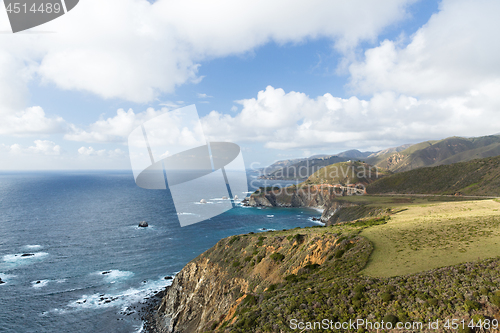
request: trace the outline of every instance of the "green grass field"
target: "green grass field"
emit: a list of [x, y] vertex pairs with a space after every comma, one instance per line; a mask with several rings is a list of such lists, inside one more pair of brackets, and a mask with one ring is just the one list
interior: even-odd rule
[[[433, 202], [422, 199], [416, 199], [411, 203], [397, 203], [398, 213], [391, 215], [391, 219], [385, 224], [371, 227], [362, 231], [361, 235], [369, 239], [374, 244], [374, 250], [366, 267], [361, 273], [371, 276], [382, 277], [405, 275], [470, 261], [500, 256], [500, 203], [495, 200], [461, 201], [449, 202]], [[371, 199], [380, 203], [381, 199]]]

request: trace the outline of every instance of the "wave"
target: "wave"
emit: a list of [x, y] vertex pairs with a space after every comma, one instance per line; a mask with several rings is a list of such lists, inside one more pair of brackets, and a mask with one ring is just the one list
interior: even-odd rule
[[94, 275], [100, 275], [104, 277], [104, 281], [108, 283], [115, 283], [121, 281], [119, 280], [124, 280], [129, 278], [133, 276], [134, 274], [133, 272], [127, 271], [113, 270], [109, 270], [107, 271], [103, 271], [91, 273]]
[[24, 249], [31, 250], [37, 250], [42, 248], [42, 246], [40, 245], [27, 245], [23, 246]]
[[7, 270], [16, 268], [20, 266], [32, 264], [44, 259], [49, 254], [45, 252], [37, 252], [35, 253], [26, 253], [10, 254], [2, 256], [3, 264], [0, 264], [0, 269], [5, 269]]
[[179, 212], [181, 213], [177, 213], [177, 215], [188, 215], [199, 216], [199, 214], [192, 213], [186, 212]]
[[313, 223], [319, 224], [320, 225], [325, 226], [325, 223], [321, 222], [322, 221], [313, 220], [313, 217], [309, 217], [308, 220], [309, 221]]
[[274, 217], [274, 215], [267, 215], [268, 218], [270, 218]]
[[145, 303], [145, 300], [150, 297], [155, 295], [166, 287], [172, 285], [172, 280], [166, 280], [162, 277], [161, 279], [148, 281], [141, 283], [140, 287], [133, 287], [113, 293], [97, 293], [89, 295], [83, 295], [79, 298], [68, 303], [65, 308], [55, 308], [49, 311], [42, 313], [42, 316], [46, 316], [50, 314], [58, 314], [63, 315], [68, 313], [91, 309], [101, 309], [115, 307], [120, 308], [120, 313], [123, 315], [134, 313], [137, 311], [130, 308], [131, 305], [139, 303]]
[[32, 287], [37, 289], [42, 288], [46, 286], [47, 286], [50, 281], [51, 280], [39, 280], [35, 281], [32, 281], [31, 283]]
[[256, 230], [261, 231], [266, 231], [264, 232], [271, 231], [276, 231], [276, 229], [266, 228], [260, 228]]

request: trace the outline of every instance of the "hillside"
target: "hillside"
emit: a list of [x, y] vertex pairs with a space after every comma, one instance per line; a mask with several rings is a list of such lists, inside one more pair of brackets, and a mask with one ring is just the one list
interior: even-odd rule
[[314, 173], [306, 180], [305, 184], [329, 184], [333, 185], [340, 184], [344, 185], [351, 184], [361, 184], [366, 185], [371, 183], [382, 177], [392, 174], [385, 170], [373, 166], [363, 162], [355, 161], [351, 161], [349, 162], [343, 162], [332, 164], [322, 168]]
[[500, 196], [500, 156], [473, 160], [471, 161], [433, 167], [428, 167], [394, 174], [380, 179], [368, 185], [366, 189], [369, 194], [389, 193], [430, 194], [453, 194], [460, 193], [464, 195]]
[[[499, 203], [488, 199], [484, 201], [427, 204], [398, 203], [381, 215], [328, 227], [296, 228], [291, 230], [234, 236], [221, 240], [213, 247], [189, 263], [177, 276], [150, 320], [151, 332], [242, 332], [289, 332], [294, 319], [306, 322], [317, 322], [326, 319], [338, 322], [360, 319], [373, 322], [409, 323], [420, 322], [425, 325], [406, 331], [437, 332], [428, 328], [425, 323], [439, 318], [442, 326], [446, 319], [459, 318], [468, 323], [472, 319], [499, 319], [500, 295], [500, 248], [493, 243], [500, 241], [500, 222]], [[377, 330], [362, 326], [345, 332], [376, 332]], [[411, 237], [418, 234], [424, 237]]]
[[287, 180], [296, 179], [306, 179], [315, 172], [324, 167], [335, 163], [353, 160], [363, 159], [373, 154], [372, 152], [361, 152], [358, 150], [350, 150], [334, 155], [318, 155], [312, 156], [306, 159], [299, 159], [278, 161], [262, 170], [263, 176], [260, 178], [271, 179]]
[[404, 150], [382, 154], [373, 154], [366, 159], [366, 162], [394, 172], [400, 172], [428, 166], [435, 166], [467, 161], [474, 159], [496, 156], [500, 155], [500, 136], [496, 135], [473, 138], [452, 137], [436, 141], [428, 141], [412, 145]]

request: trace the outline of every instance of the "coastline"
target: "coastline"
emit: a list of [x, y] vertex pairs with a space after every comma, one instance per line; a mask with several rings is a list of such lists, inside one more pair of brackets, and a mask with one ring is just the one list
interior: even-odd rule
[[157, 311], [160, 304], [163, 298], [166, 294], [170, 286], [167, 286], [161, 291], [155, 294], [148, 299], [141, 310], [143, 313], [141, 319], [143, 322], [142, 328], [137, 333], [165, 333], [165, 331], [157, 327]]

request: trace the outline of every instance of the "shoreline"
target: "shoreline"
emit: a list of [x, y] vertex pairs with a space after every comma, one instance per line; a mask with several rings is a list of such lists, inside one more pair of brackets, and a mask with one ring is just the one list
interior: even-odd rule
[[163, 298], [166, 294], [170, 286], [167, 286], [162, 290], [148, 298], [147, 303], [146, 301], [141, 309], [143, 313], [141, 317], [142, 323], [142, 329], [137, 333], [164, 333], [164, 331], [158, 329], [157, 324], [157, 316], [156, 318], [158, 306], [160, 305]]

